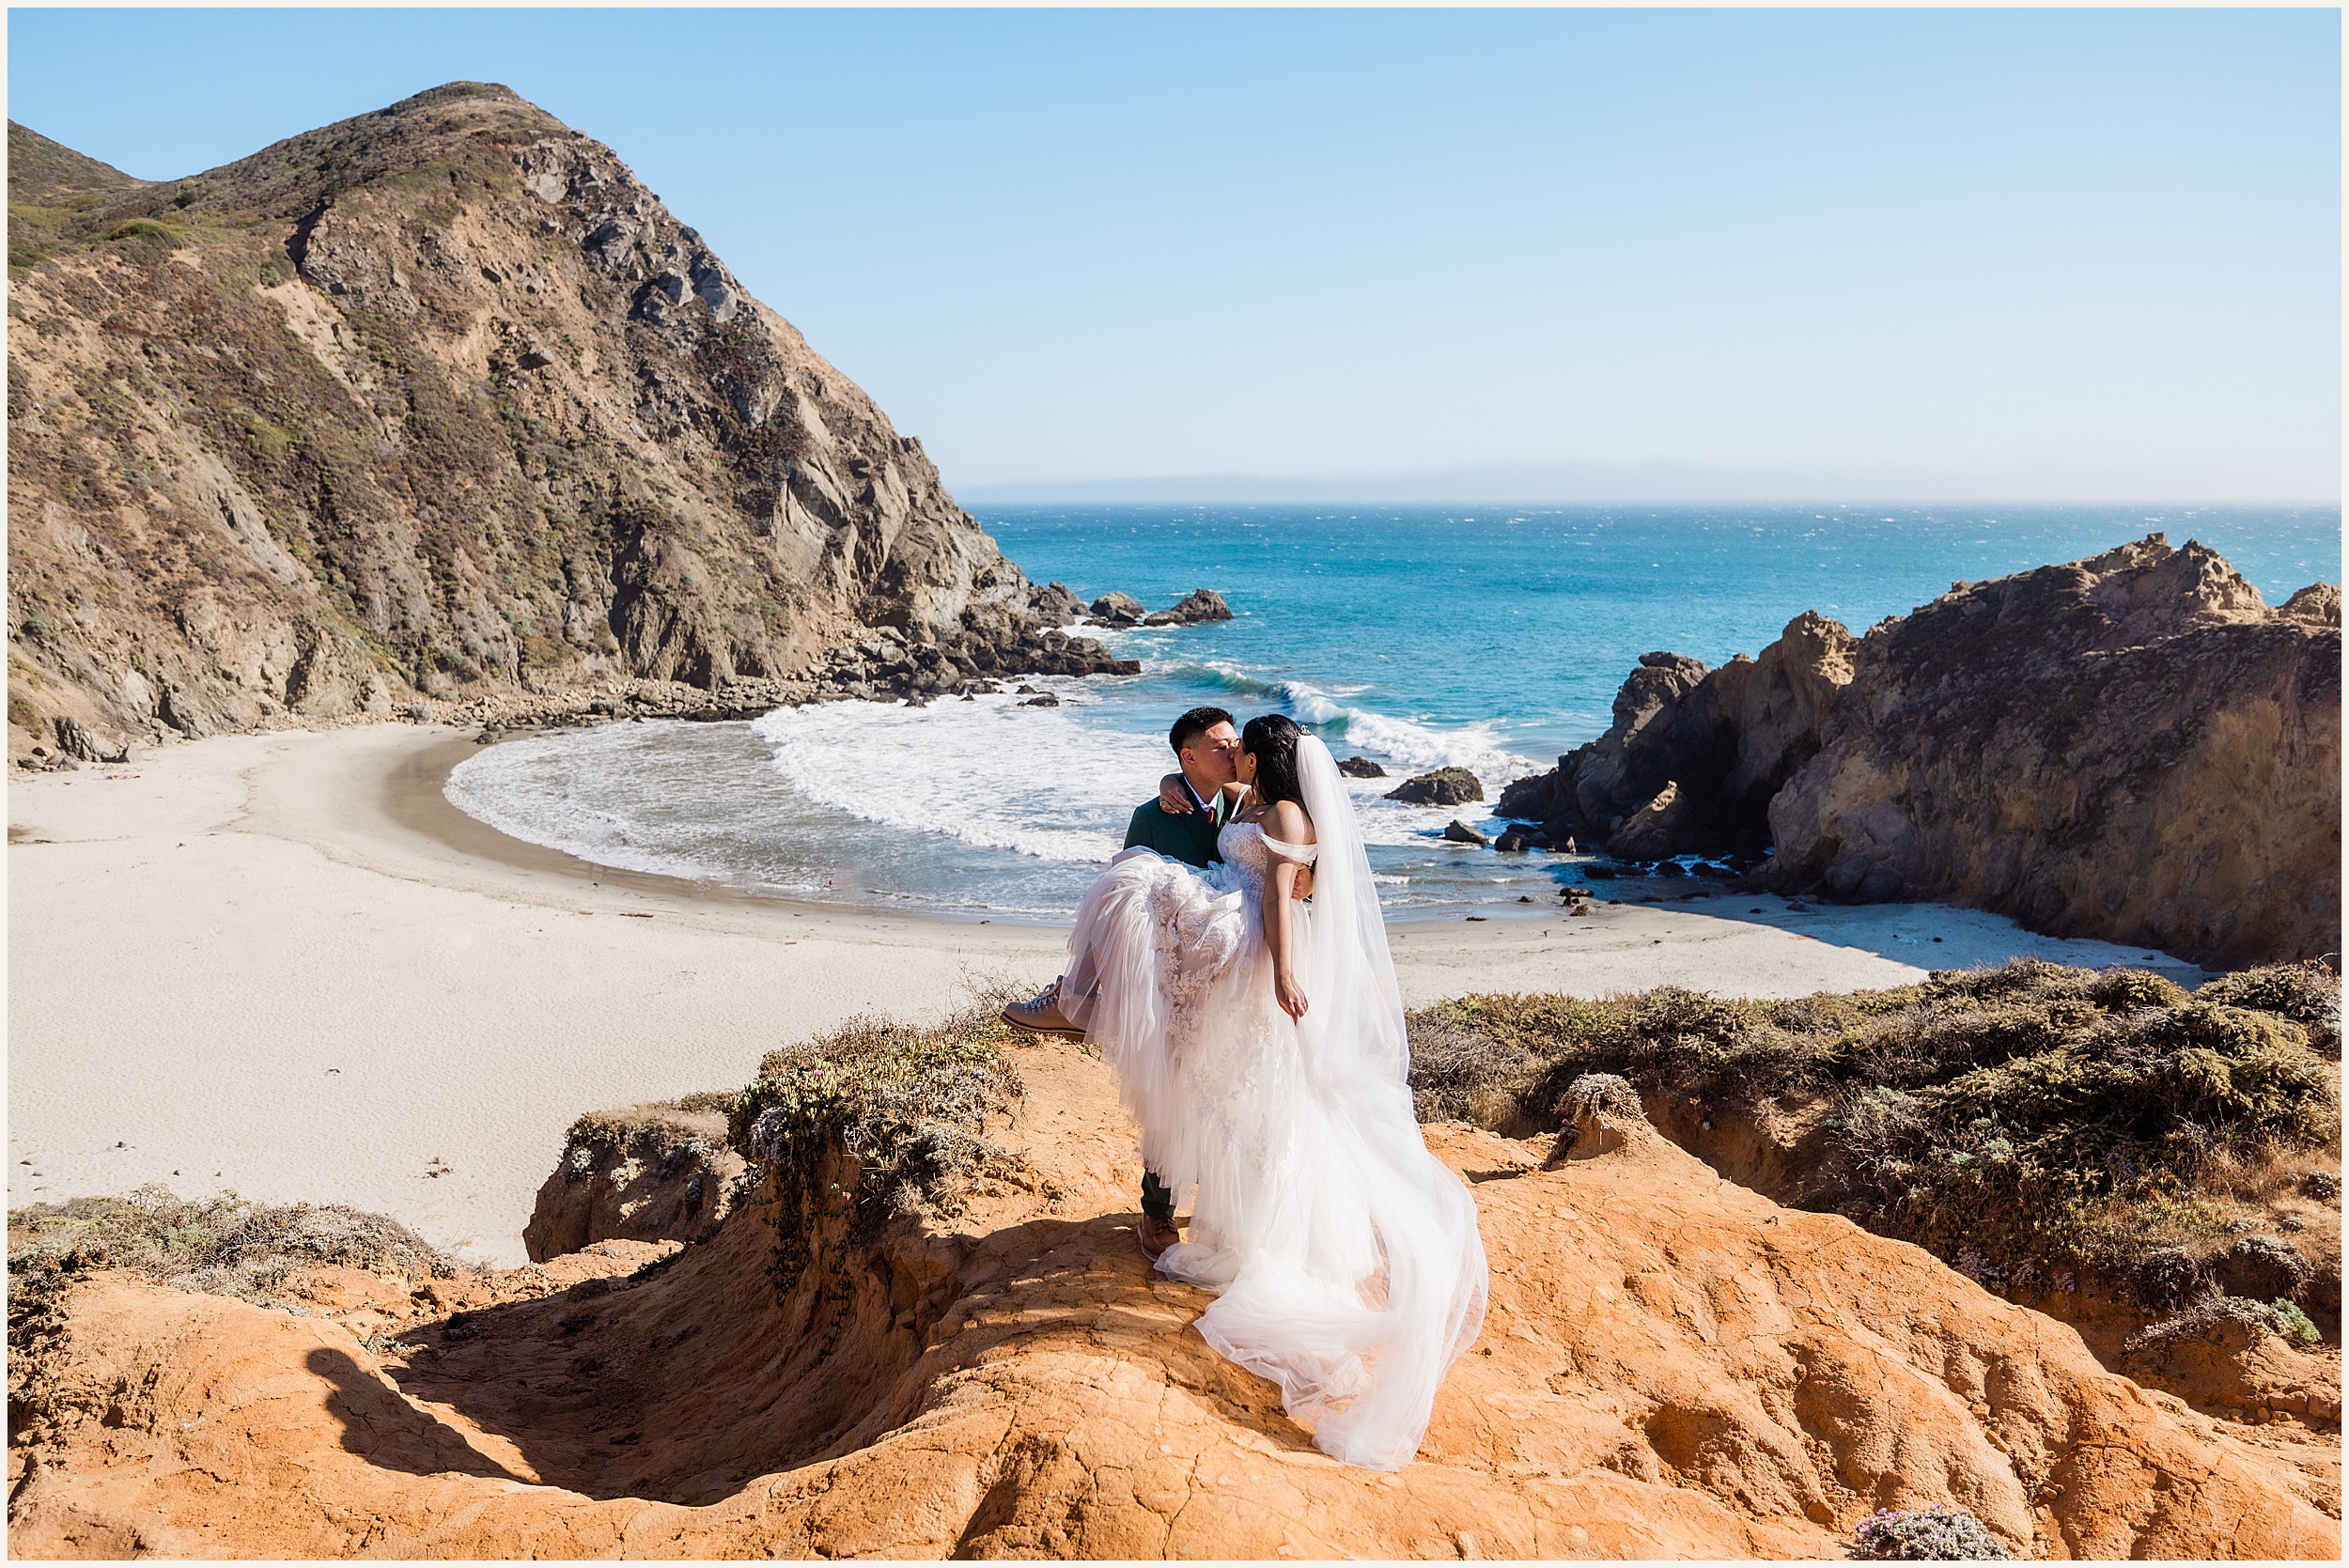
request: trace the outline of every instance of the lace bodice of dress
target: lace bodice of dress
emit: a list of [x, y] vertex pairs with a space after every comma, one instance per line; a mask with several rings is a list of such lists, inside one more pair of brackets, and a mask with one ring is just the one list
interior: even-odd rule
[[1259, 823], [1233, 821], [1221, 830], [1218, 842], [1220, 854], [1239, 875], [1251, 894], [1260, 902], [1273, 855], [1311, 866], [1318, 852], [1318, 845], [1297, 845], [1270, 837]]

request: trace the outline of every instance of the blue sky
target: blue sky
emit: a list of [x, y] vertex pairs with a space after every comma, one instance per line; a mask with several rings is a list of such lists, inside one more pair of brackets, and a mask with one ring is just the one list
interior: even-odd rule
[[1264, 475], [1372, 495], [1384, 476], [1451, 473], [1453, 489], [1894, 498], [2332, 501], [2340, 495], [2340, 18], [2335, 11], [176, 11], [13, 9], [9, 14], [9, 116], [140, 177], [175, 178], [454, 78], [500, 81], [615, 149], [771, 303], [928, 446], [958, 493], [1165, 475]]

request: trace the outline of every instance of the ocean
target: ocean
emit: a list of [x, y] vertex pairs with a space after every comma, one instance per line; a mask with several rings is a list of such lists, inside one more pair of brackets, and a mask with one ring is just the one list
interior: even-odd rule
[[[1224, 594], [1237, 618], [1206, 626], [1089, 633], [1144, 667], [1138, 677], [1034, 680], [1062, 699], [1059, 708], [1024, 707], [1012, 694], [914, 708], [852, 702], [783, 710], [745, 723], [622, 722], [495, 745], [457, 768], [446, 789], [453, 803], [510, 835], [614, 866], [724, 883], [751, 892], [1002, 921], [1062, 922], [1172, 760], [1165, 729], [1184, 708], [1213, 703], [1241, 718], [1280, 710], [1313, 727], [1338, 755], [1364, 754], [1395, 777], [1351, 783], [1390, 919], [1548, 913], [1549, 890], [1580, 875], [1572, 860], [1447, 844], [1439, 834], [1455, 815], [1494, 834], [1490, 804], [1503, 785], [1604, 731], [1614, 693], [1641, 653], [1666, 648], [1717, 664], [1761, 648], [1800, 612], [1816, 609], [1859, 631], [1968, 582], [2083, 557], [2157, 531], [2216, 547], [2274, 604], [2308, 582], [2340, 581], [2341, 533], [2338, 507], [1643, 505], [1603, 506], [1144, 505], [989, 505], [980, 520], [1032, 580], [1064, 582], [1086, 599], [1121, 589], [1156, 610], [1202, 585]], [[1402, 776], [1441, 766], [1468, 767], [1485, 782], [1486, 806], [1415, 809], [1381, 799]]]

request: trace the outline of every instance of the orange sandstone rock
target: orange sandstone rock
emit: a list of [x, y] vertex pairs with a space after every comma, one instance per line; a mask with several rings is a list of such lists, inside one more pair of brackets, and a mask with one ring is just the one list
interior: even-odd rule
[[1050, 1045], [1020, 1053], [1029, 1094], [1012, 1133], [1032, 1169], [981, 1191], [959, 1218], [858, 1242], [828, 1233], [808, 1275], [778, 1300], [766, 1204], [751, 1202], [710, 1240], [631, 1278], [668, 1248], [614, 1242], [483, 1283], [487, 1303], [445, 1317], [412, 1292], [418, 1321], [380, 1358], [333, 1313], [385, 1314], [390, 1293], [324, 1281], [315, 1319], [97, 1275], [68, 1289], [52, 1319], [19, 1330], [12, 1365], [11, 1543], [16, 1555], [342, 1556], [1785, 1557], [1835, 1556], [1868, 1511], [1946, 1500], [1970, 1510], [2026, 1556], [2333, 1557], [2340, 1533], [2290, 1463], [2099, 1367], [2068, 1327], [1993, 1297], [1921, 1251], [1728, 1185], [1631, 1115], [1546, 1169], [1546, 1149], [1450, 1124], [1429, 1128], [1433, 1146], [1474, 1185], [1494, 1271], [1491, 1316], [1444, 1387], [1421, 1460], [1397, 1476], [1348, 1469], [1315, 1451], [1267, 1384], [1216, 1358], [1189, 1327], [1206, 1298], [1148, 1273], [1130, 1234], [1135, 1166], [1106, 1069], [1078, 1049]]

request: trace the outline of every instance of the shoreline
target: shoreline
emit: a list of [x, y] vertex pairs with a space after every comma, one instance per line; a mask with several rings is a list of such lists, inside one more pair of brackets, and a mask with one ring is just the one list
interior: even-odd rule
[[[640, 893], [740, 909], [773, 908], [801, 914], [850, 915], [925, 925], [997, 925], [1051, 931], [1050, 924], [1006, 915], [967, 917], [944, 910], [879, 908], [864, 905], [749, 891], [724, 882], [614, 867], [515, 837], [463, 811], [445, 797], [447, 778], [459, 764], [486, 748], [481, 741], [453, 737], [403, 758], [384, 776], [382, 808], [391, 820], [459, 854], [518, 871], [556, 876], [595, 886], [611, 885]], [[525, 737], [526, 732], [496, 737], [488, 746]]]
[[[230, 1188], [259, 1202], [342, 1203], [400, 1218], [439, 1245], [493, 1263], [521, 1262], [520, 1234], [571, 1120], [585, 1112], [747, 1083], [764, 1051], [873, 1013], [935, 1019], [981, 981], [1037, 986], [1062, 968], [1066, 928], [823, 904], [606, 867], [508, 837], [447, 802], [439, 783], [474, 743], [453, 730], [397, 723], [209, 737], [147, 752], [133, 765], [14, 777], [10, 790], [9, 1206], [163, 1185], [188, 1198]], [[2001, 917], [1932, 906], [1820, 907], [1795, 914], [1773, 897], [1741, 894], [1485, 922], [1398, 921], [1390, 928], [1405, 1001], [1412, 1007], [1471, 992], [1563, 990], [1589, 997], [1672, 983], [1724, 994], [1785, 996], [1908, 984], [1933, 967], [1962, 967], [2030, 953], [2077, 963], [2144, 962], [2143, 951], [2030, 936]]]

